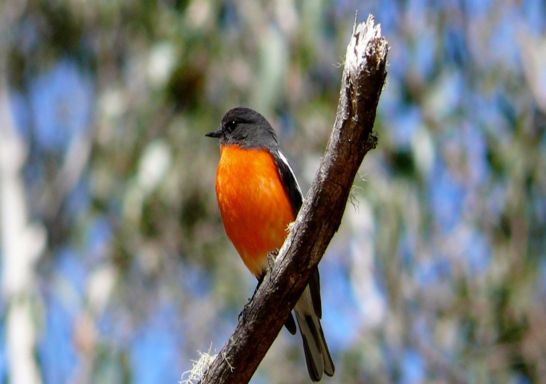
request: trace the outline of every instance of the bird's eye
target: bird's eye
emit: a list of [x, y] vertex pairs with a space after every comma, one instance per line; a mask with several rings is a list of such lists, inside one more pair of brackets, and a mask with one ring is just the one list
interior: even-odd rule
[[233, 119], [233, 121], [229, 121], [226, 125], [225, 128], [228, 133], [231, 133], [234, 129], [236, 125], [236, 123]]

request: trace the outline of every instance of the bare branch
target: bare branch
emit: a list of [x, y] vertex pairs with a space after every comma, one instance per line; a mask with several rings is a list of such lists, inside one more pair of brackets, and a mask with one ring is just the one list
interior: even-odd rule
[[347, 49], [336, 119], [326, 152], [310, 190], [286, 241], [281, 249], [275, 266], [266, 276], [251, 302], [246, 306], [237, 327], [227, 343], [219, 353], [203, 377], [201, 383], [241, 383], [248, 382], [271, 345], [307, 283], [311, 271], [320, 261], [330, 241], [340, 224], [354, 178], [366, 153], [375, 147], [377, 140], [373, 133], [373, 127], [378, 101], [385, 80], [388, 43], [381, 35], [380, 26], [374, 24], [373, 16], [369, 16], [367, 21], [355, 26]]

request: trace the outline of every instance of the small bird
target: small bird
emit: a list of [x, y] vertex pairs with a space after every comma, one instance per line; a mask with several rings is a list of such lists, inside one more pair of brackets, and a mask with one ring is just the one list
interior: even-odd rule
[[[249, 108], [237, 107], [230, 110], [223, 116], [220, 128], [205, 135], [220, 140], [220, 157], [216, 177], [216, 192], [218, 204], [226, 233], [246, 266], [260, 282], [264, 278], [268, 264], [267, 255], [281, 247], [288, 233], [288, 227], [295, 219], [302, 204], [302, 194], [294, 174], [285, 157], [280, 151], [276, 134], [269, 122], [259, 113]], [[302, 337], [306, 362], [310, 378], [314, 381], [320, 381], [324, 372], [327, 376], [333, 376], [335, 368], [326, 343], [320, 321], [322, 314], [320, 293], [319, 272], [315, 267], [308, 284], [294, 308], [295, 315]], [[293, 335], [297, 331], [292, 314], [284, 324]]]

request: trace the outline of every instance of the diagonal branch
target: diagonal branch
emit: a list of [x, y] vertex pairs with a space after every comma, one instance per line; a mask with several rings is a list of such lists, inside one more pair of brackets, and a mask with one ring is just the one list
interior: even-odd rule
[[367, 152], [376, 147], [377, 139], [373, 133], [373, 126], [378, 102], [386, 76], [386, 62], [389, 44], [381, 35], [380, 25], [374, 25], [373, 17], [369, 16], [366, 22], [355, 25], [351, 39], [347, 48], [339, 101], [334, 127], [323, 159], [314, 181], [289, 235], [280, 251], [274, 267], [266, 276], [251, 302], [247, 305], [233, 334], [203, 376], [201, 383], [241, 383], [248, 382], [271, 345], [307, 283], [311, 272], [321, 259], [330, 241], [340, 224], [354, 178]]

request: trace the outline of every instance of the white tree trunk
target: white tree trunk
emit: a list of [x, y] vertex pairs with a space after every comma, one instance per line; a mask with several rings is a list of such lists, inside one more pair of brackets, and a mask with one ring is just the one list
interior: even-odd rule
[[40, 372], [35, 358], [36, 330], [35, 304], [38, 299], [35, 282], [35, 265], [45, 246], [45, 232], [41, 226], [31, 223], [29, 218], [24, 185], [21, 172], [25, 162], [27, 148], [16, 130], [10, 110], [6, 83], [3, 68], [0, 62], [0, 254], [2, 258], [2, 296], [6, 307], [5, 330], [9, 382], [15, 384], [41, 384]]

